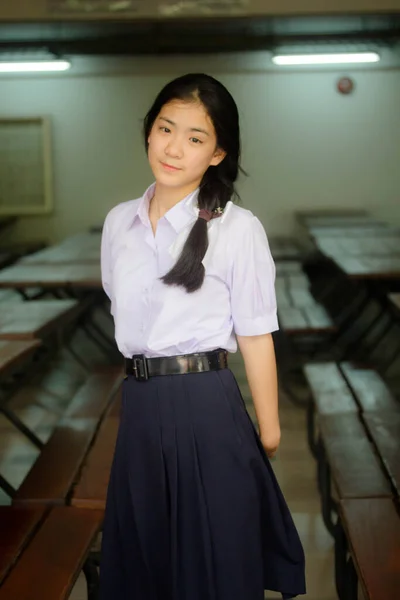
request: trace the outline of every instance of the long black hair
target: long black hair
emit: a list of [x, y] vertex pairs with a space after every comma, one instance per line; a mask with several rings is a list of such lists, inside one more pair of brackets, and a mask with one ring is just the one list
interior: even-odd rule
[[[159, 93], [144, 120], [144, 136], [146, 151], [148, 151], [148, 139], [153, 125], [163, 106], [173, 100], [192, 101], [201, 101], [213, 124], [216, 134], [218, 148], [226, 152], [224, 159], [216, 166], [210, 166], [205, 173], [200, 184], [198, 198], [198, 208], [213, 211], [218, 207], [224, 209], [228, 201], [237, 195], [234, 185], [240, 169], [240, 137], [238, 109], [233, 98], [227, 89], [216, 79], [208, 75], [195, 73], [182, 76], [169, 82]], [[178, 260], [169, 272], [161, 279], [165, 284], [183, 286], [189, 293], [197, 290], [201, 287], [204, 280], [205, 271], [202, 262], [208, 247], [207, 222], [202, 218], [198, 218], [192, 227]]]

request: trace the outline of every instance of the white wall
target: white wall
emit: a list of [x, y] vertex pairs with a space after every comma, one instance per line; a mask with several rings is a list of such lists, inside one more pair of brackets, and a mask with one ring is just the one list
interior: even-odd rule
[[[55, 206], [52, 216], [21, 219], [16, 230], [19, 238], [47, 238], [54, 241], [91, 225], [101, 223], [107, 211], [116, 203], [138, 196], [151, 181], [141, 138], [141, 120], [157, 92], [165, 82], [176, 75], [200, 68], [217, 76], [228, 86], [238, 103], [241, 115], [243, 146], [243, 166], [251, 176], [241, 181], [239, 187], [244, 205], [252, 209], [261, 219], [270, 235], [291, 232], [293, 225], [293, 211], [297, 208], [320, 207], [365, 207], [376, 215], [400, 223], [400, 69], [344, 71], [287, 72], [265, 71], [251, 67], [251, 55], [247, 55], [245, 68], [238, 63], [225, 69], [221, 61], [208, 58], [165, 59], [162, 63], [139, 58], [131, 71], [81, 76], [4, 79], [0, 83], [0, 116], [50, 115], [53, 129], [54, 190]], [[336, 93], [335, 86], [338, 75], [351, 74], [357, 83], [354, 94], [347, 97]]]

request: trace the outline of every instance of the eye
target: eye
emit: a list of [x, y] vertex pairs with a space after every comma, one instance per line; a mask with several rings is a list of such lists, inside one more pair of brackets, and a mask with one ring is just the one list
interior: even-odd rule
[[169, 133], [171, 130], [167, 127], [163, 126], [159, 128], [161, 129], [160, 130], [166, 133]]
[[196, 144], [199, 144], [197, 143], [201, 144], [203, 143], [200, 139], [193, 137], [189, 139], [192, 141]]

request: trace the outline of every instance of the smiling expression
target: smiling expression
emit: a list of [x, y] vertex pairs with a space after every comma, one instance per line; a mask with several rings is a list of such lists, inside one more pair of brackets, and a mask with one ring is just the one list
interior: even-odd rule
[[157, 183], [167, 187], [186, 188], [197, 188], [209, 166], [217, 166], [225, 156], [225, 152], [218, 147], [214, 126], [204, 106], [198, 101], [186, 102], [175, 100], [163, 106], [153, 125], [148, 140], [148, 159]]

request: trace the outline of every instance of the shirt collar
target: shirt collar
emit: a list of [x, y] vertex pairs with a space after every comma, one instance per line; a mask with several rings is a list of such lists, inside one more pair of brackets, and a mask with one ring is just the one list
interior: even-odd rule
[[[178, 233], [191, 220], [197, 218], [199, 210], [197, 206], [197, 200], [199, 188], [197, 188], [164, 214], [165, 217], [175, 230]], [[134, 221], [138, 217], [143, 224], [148, 227], [152, 227], [149, 218], [149, 209], [150, 201], [154, 194], [155, 184], [154, 182], [145, 192], [140, 201], [138, 207], [137, 212], [134, 217]]]

